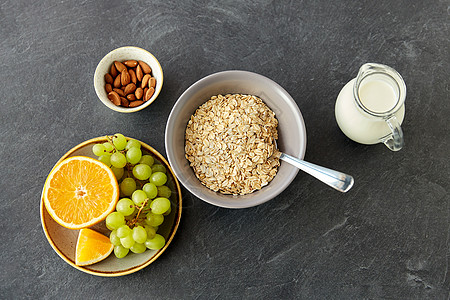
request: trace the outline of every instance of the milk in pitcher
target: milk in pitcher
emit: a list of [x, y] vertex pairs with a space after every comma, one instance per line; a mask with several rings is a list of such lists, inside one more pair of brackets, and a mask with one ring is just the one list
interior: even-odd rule
[[337, 98], [335, 109], [335, 114], [337, 122], [340, 128], [346, 136], [355, 141], [364, 144], [374, 144], [386, 141], [393, 133], [392, 124], [387, 119], [395, 119], [399, 129], [404, 118], [405, 110], [403, 101], [404, 95], [403, 87], [399, 86], [395, 79], [385, 74], [375, 72], [363, 78], [356, 78], [347, 83], [340, 92]]

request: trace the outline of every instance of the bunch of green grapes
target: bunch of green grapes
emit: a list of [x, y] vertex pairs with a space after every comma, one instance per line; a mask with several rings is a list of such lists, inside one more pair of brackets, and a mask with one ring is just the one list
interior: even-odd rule
[[108, 138], [108, 142], [94, 145], [92, 150], [99, 160], [111, 167], [119, 183], [121, 197], [116, 206], [116, 210], [106, 217], [106, 226], [111, 231], [110, 238], [116, 257], [123, 258], [131, 251], [135, 253], [143, 253], [147, 249], [158, 250], [166, 244], [163, 236], [157, 233], [159, 227], [164, 221], [164, 217], [171, 213], [171, 203], [169, 199], [172, 192], [170, 188], [165, 185], [167, 181], [166, 168], [161, 164], [155, 163], [153, 156], [142, 153], [141, 144], [137, 141], [132, 139], [128, 140], [121, 134], [118, 133]]

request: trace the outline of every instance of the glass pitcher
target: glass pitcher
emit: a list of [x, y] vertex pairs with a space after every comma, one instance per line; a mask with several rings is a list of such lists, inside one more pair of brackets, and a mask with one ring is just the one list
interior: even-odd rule
[[400, 74], [392, 68], [385, 65], [372, 63], [368, 63], [361, 66], [356, 78], [347, 83], [340, 92], [337, 98], [335, 108], [335, 115], [338, 125], [346, 136], [355, 141], [364, 144], [369, 144], [384, 143], [391, 151], [399, 151], [404, 145], [403, 133], [400, 125], [402, 124], [405, 112], [404, 102], [406, 97], [406, 86], [404, 81]]

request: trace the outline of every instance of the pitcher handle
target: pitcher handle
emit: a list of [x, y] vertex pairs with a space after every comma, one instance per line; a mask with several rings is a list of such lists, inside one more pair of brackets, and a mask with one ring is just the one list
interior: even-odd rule
[[390, 135], [382, 140], [382, 141], [390, 150], [395, 151], [399, 151], [404, 146], [404, 142], [403, 133], [399, 123], [396, 117], [392, 116], [387, 119], [385, 119], [385, 120], [392, 132], [392, 135]]

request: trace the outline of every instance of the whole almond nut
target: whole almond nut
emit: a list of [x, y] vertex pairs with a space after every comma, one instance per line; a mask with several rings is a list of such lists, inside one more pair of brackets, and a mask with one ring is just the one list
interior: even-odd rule
[[129, 105], [129, 101], [124, 97], [120, 97], [121, 101], [121, 105], [125, 107], [128, 107]]
[[144, 73], [147, 74], [151, 73], [152, 70], [151, 69], [149, 65], [142, 61], [139, 61], [139, 65], [140, 65]]
[[113, 76], [112, 78], [111, 74], [107, 73], [106, 75], [105, 73], [105, 82], [109, 84], [112, 84], [113, 82]]
[[115, 79], [113, 85], [116, 88], [120, 88], [121, 86], [121, 74], [119, 74]]
[[136, 107], [141, 105], [145, 102], [141, 100], [136, 100], [138, 101], [133, 101], [129, 103], [129, 107]]
[[114, 61], [114, 64], [118, 72], [120, 73], [124, 70], [126, 70], [126, 69], [125, 65], [118, 61]]
[[128, 60], [124, 62], [124, 66], [125, 65], [130, 68], [136, 67], [138, 63], [136, 60]]
[[118, 74], [117, 69], [116, 69], [114, 64], [112, 64], [110, 69], [110, 73], [114, 79]]
[[154, 89], [152, 86], [151, 88], [149, 88], [145, 94], [144, 99], [144, 101], [148, 101], [152, 96], [153, 95], [155, 90]]
[[122, 86], [125, 86], [129, 84], [131, 80], [130, 76], [126, 68], [125, 69], [121, 71], [121, 82]]
[[142, 98], [144, 93], [142, 87], [141, 89], [140, 87], [136, 89], [135, 94], [135, 95], [137, 99], [141, 99]]
[[151, 77], [149, 81], [149, 87], [151, 87], [155, 88], [156, 84], [156, 78], [152, 77]]
[[119, 96], [124, 97], [125, 95], [125, 94], [123, 90], [118, 88], [114, 88], [113, 91], [115, 91]]
[[109, 93], [113, 90], [112, 87], [112, 85], [110, 84], [106, 84], [105, 87], [106, 92]]
[[136, 69], [136, 73], [137, 79], [138, 81], [142, 81], [142, 79], [144, 75], [142, 69], [140, 65], [138, 65]]
[[136, 94], [129, 94], [125, 97], [130, 101], [135, 101], [137, 99], [135, 95]]
[[144, 88], [147, 86], [148, 82], [151, 77], [149, 74], [146, 74], [142, 79], [141, 87]]
[[121, 100], [119, 95], [114, 91], [111, 91], [113, 92], [108, 93], [108, 97], [115, 105], [119, 106], [121, 104]]
[[124, 94], [127, 95], [132, 93], [135, 92], [136, 88], [136, 85], [134, 83], [130, 83], [125, 87], [124, 92]]
[[128, 71], [130, 75], [131, 81], [132, 82], [135, 84], [137, 84], [137, 79], [135, 71], [133, 69], [129, 69]]

